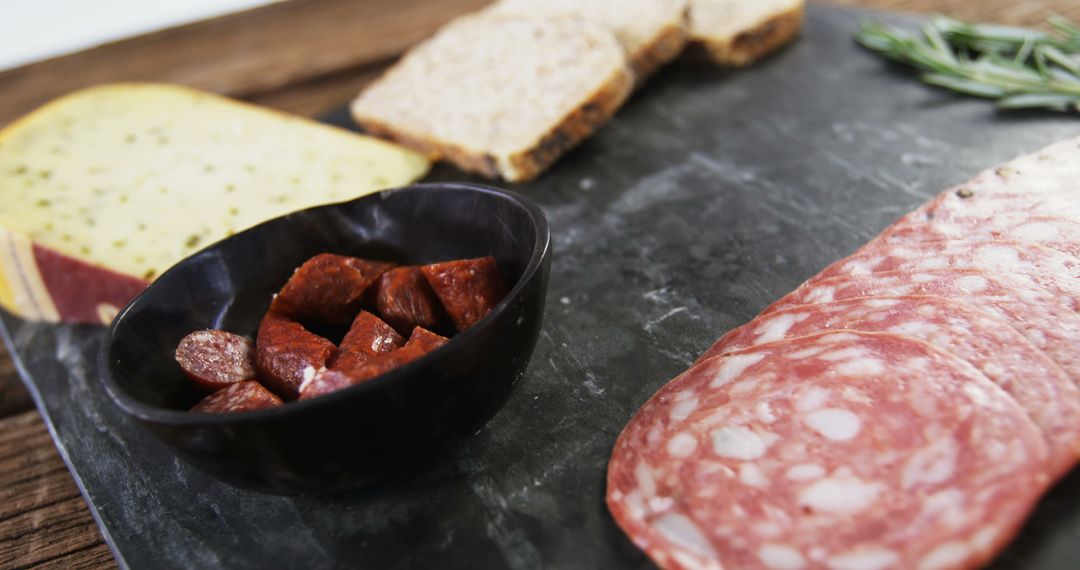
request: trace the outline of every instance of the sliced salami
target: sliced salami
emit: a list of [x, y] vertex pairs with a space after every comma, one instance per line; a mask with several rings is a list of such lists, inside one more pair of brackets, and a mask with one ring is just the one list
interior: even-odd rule
[[217, 391], [203, 399], [191, 409], [192, 412], [211, 413], [228, 413], [258, 410], [281, 406], [283, 401], [256, 381], [244, 381], [232, 384], [227, 387]]
[[1075, 384], [1080, 385], [1080, 333], [1080, 314], [1073, 311], [1068, 303], [1025, 277], [1004, 275], [992, 276], [979, 271], [929, 270], [912, 272], [898, 271], [846, 276], [808, 282], [763, 311], [763, 315], [797, 305], [828, 302], [867, 296], [928, 295], [950, 298], [977, 306], [1001, 318], [1018, 331], [1062, 368]]
[[849, 257], [830, 266], [807, 282], [809, 284], [841, 275], [857, 276], [890, 271], [902, 271], [917, 272], [937, 269], [970, 270], [980, 271], [987, 275], [998, 275], [1028, 277], [1043, 287], [1050, 293], [1067, 301], [1072, 310], [1080, 310], [1080, 259], [1037, 244], [1012, 241], [998, 241], [971, 243], [952, 240], [939, 240], [926, 242], [895, 244], [876, 242], [862, 248]]
[[777, 340], [842, 329], [869, 332], [887, 332], [916, 338], [948, 352], [971, 364], [1015, 399], [1040, 429], [1049, 447], [1051, 475], [1055, 477], [1063, 476], [1080, 458], [1080, 391], [1065, 372], [1020, 333], [992, 314], [942, 297], [910, 296], [906, 297], [862, 297], [822, 304], [796, 306], [766, 314], [722, 337], [702, 358], [731, 352]]
[[966, 362], [921, 342], [890, 334], [834, 332], [769, 343], [702, 361], [664, 387], [640, 409], [617, 440], [608, 470], [607, 503], [617, 522], [650, 557], [664, 568], [916, 568], [926, 570], [973, 567], [985, 562], [1008, 543], [1047, 486], [1046, 447], [1037, 428], [1013, 399]]
[[221, 330], [200, 330], [189, 334], [182, 339], [175, 352], [175, 358], [183, 371], [196, 385], [206, 392], [214, 392], [235, 383], [257, 379], [254, 364], [254, 348], [250, 339]]
[[909, 216], [900, 220], [879, 237], [878, 241], [893, 243], [906, 243], [952, 239], [964, 242], [988, 242], [1010, 240], [1038, 244], [1074, 256], [1080, 256], [1080, 223], [1061, 217], [1042, 215], [1032, 215], [1026, 212], [1010, 211], [986, 217], [968, 216], [936, 216], [928, 218], [921, 216]]

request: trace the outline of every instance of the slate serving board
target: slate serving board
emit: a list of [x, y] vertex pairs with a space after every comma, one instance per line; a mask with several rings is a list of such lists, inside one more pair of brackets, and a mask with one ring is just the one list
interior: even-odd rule
[[[555, 253], [544, 328], [527, 375], [505, 408], [475, 437], [435, 458], [428, 467], [378, 487], [330, 497], [285, 498], [231, 489], [184, 464], [110, 405], [97, 381], [95, 359], [102, 328], [32, 324], [2, 314], [3, 334], [64, 458], [84, 492], [122, 568], [648, 568], [652, 566], [617, 529], [603, 504], [605, 465], [614, 440], [636, 408], [719, 337], [829, 263], [857, 248], [893, 220], [940, 190], [971, 177], [983, 168], [1080, 132], [1076, 117], [1047, 114], [999, 115], [983, 102], [962, 99], [925, 87], [856, 47], [851, 40], [858, 12], [812, 6], [801, 42], [758, 67], [735, 73], [679, 67], [663, 70], [599, 133], [538, 182], [516, 188], [538, 202], [550, 217]], [[994, 568], [1073, 569], [1080, 558], [1080, 471], [1074, 471], [1045, 498], [1017, 541], [993, 564]], [[431, 178], [468, 178], [442, 167]], [[342, 112], [327, 120], [348, 124]]]

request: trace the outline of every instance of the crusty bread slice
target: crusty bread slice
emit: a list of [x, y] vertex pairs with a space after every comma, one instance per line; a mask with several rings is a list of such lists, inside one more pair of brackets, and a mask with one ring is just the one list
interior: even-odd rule
[[690, 0], [690, 45], [687, 51], [688, 57], [695, 59], [703, 58], [720, 65], [739, 67], [748, 65], [777, 50], [794, 39], [802, 28], [805, 0]]
[[579, 18], [537, 18], [484, 14], [461, 17], [444, 27], [436, 35], [413, 49], [354, 100], [350, 108], [357, 123], [369, 132], [386, 136], [435, 157], [450, 161], [462, 169], [517, 182], [532, 179], [610, 118], [628, 97], [633, 87], [633, 73], [615, 36], [603, 27]]
[[393, 144], [211, 94], [177, 86], [154, 84], [111, 84], [83, 90], [55, 100], [0, 132], [0, 306], [24, 319], [108, 323], [121, 307], [172, 264], [213, 242], [271, 218], [314, 205], [340, 201], [413, 181], [426, 173], [430, 164], [423, 156]]
[[542, 0], [500, 0], [487, 9], [491, 13], [542, 17], [577, 16], [604, 26], [613, 32], [625, 50], [639, 83], [660, 67], [680, 54], [686, 45], [688, 34], [687, 23], [689, 0]]

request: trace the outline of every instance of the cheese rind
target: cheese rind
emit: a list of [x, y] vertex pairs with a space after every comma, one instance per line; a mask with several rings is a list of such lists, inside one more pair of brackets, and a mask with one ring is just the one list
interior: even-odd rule
[[55, 306], [72, 307], [70, 299], [54, 300], [52, 311], [39, 299], [50, 294], [45, 282], [57, 283], [61, 276], [45, 275], [54, 266], [74, 267], [67, 263], [39, 265], [27, 243], [50, 251], [65, 259], [101, 269], [101, 279], [122, 279], [126, 282], [99, 290], [128, 291], [134, 282], [147, 282], [180, 260], [203, 247], [270, 218], [312, 206], [342, 201], [411, 182], [428, 172], [427, 158], [392, 144], [317, 123], [183, 87], [155, 84], [113, 84], [82, 90], [48, 104], [0, 132], [0, 236], [6, 250], [0, 254], [0, 305], [31, 320], [85, 320], [84, 315], [111, 313], [98, 305], [116, 305], [117, 299], [86, 299], [75, 318]]

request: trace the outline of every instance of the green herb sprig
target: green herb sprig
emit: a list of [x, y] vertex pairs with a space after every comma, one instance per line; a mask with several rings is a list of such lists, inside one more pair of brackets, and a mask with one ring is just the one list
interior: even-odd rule
[[998, 107], [1005, 109], [1038, 108], [1062, 111], [1080, 111], [1080, 27], [1063, 18], [1053, 17], [1048, 20], [1053, 32], [1048, 33], [1016, 27], [968, 23], [939, 16], [923, 26], [919, 34], [877, 23], [862, 23], [855, 38], [861, 45], [890, 59], [915, 67], [921, 71], [921, 79], [926, 83], [973, 96], [995, 99]]

